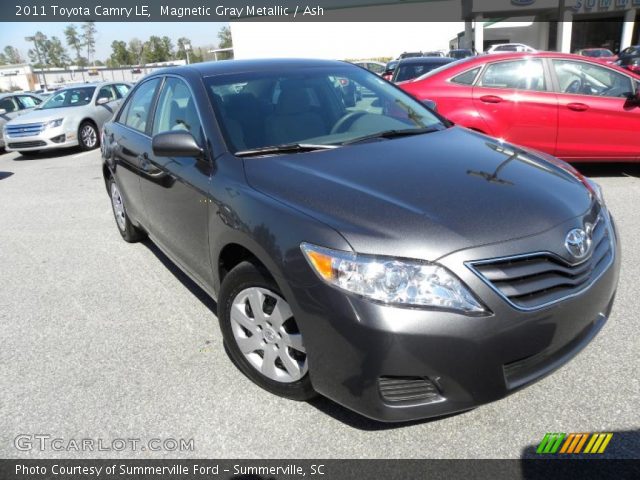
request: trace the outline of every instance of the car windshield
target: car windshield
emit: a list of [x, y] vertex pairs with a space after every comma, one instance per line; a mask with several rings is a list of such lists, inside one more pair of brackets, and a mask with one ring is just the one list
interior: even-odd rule
[[356, 67], [337, 66], [302, 68], [290, 71], [252, 72], [206, 77], [205, 83], [229, 147], [235, 152], [296, 144], [323, 146], [337, 146], [371, 138], [378, 134], [383, 138], [393, 138], [389, 133], [421, 133], [446, 127], [439, 118], [417, 101], [374, 74]]
[[449, 56], [452, 58], [460, 59], [468, 57], [473, 55], [474, 54], [470, 51], [472, 50], [453, 50], [449, 52]]
[[609, 57], [613, 56], [613, 54], [610, 50], [604, 49], [594, 49], [590, 50], [586, 50], [582, 53], [587, 56], [594, 57]]
[[415, 62], [404, 64], [402, 63], [395, 69], [393, 81], [396, 82], [407, 81], [421, 76], [445, 64], [451, 63], [454, 60], [443, 58], [436, 61], [422, 62]]
[[59, 91], [54, 94], [38, 108], [42, 109], [49, 109], [67, 107], [73, 107], [86, 105], [90, 103], [96, 88], [94, 85], [90, 87], [83, 87], [71, 88]]
[[467, 57], [462, 59], [452, 61], [443, 65], [438, 66], [423, 74], [415, 79], [417, 81], [423, 80], [448, 69], [474, 60], [474, 57]]

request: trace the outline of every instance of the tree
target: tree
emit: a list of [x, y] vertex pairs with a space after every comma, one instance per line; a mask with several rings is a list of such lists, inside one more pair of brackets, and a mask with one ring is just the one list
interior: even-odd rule
[[185, 37], [182, 37], [177, 40], [177, 45], [176, 52], [174, 58], [178, 60], [186, 60], [187, 57], [186, 52], [185, 45], [190, 45], [191, 49], [189, 55], [190, 63], [198, 63], [203, 61], [203, 57], [202, 48], [193, 46], [190, 39]]
[[170, 38], [166, 36], [162, 36], [162, 41], [163, 53], [165, 53], [167, 57], [167, 60], [171, 60], [174, 56], [174, 48], [172, 42]]
[[143, 63], [143, 59], [144, 47], [142, 41], [137, 38], [133, 38], [129, 41], [128, 50], [133, 63], [139, 64]]
[[95, 26], [95, 22], [85, 22], [82, 26], [83, 32], [81, 36], [82, 42], [84, 47], [86, 47], [87, 59], [90, 63], [92, 55], [96, 52], [95, 51], [96, 38], [95, 37], [97, 30]]
[[[220, 29], [217, 36], [219, 40], [219, 49], [228, 48], [232, 48], [233, 45], [232, 40], [232, 35], [231, 30], [229, 26], [225, 26]], [[221, 52], [218, 58], [222, 59], [226, 59], [233, 58], [233, 51], [229, 52]]]
[[14, 47], [9, 45], [5, 47], [2, 53], [0, 53], [0, 64], [19, 64], [24, 62], [24, 60], [21, 56], [19, 51]]
[[36, 68], [42, 68], [50, 63], [48, 52], [47, 43], [49, 40], [47, 36], [42, 33], [43, 32], [38, 31], [33, 37], [34, 48], [28, 50], [28, 55], [31, 62]]
[[76, 64], [83, 65], [87, 63], [85, 59], [81, 55], [83, 44], [81, 39], [78, 33], [77, 27], [71, 23], [65, 28], [64, 33], [67, 44], [70, 47], [74, 50], [76, 54], [75, 59]]
[[110, 66], [114, 67], [124, 65], [131, 65], [137, 62], [131, 51], [127, 47], [126, 42], [117, 40], [112, 42], [111, 46], [112, 50], [112, 54], [107, 62]]
[[232, 48], [232, 37], [231, 30], [229, 26], [223, 26], [218, 33], [219, 44], [219, 48]]
[[58, 37], [54, 36], [49, 40], [45, 40], [45, 48], [47, 53], [48, 61], [48, 65], [59, 67], [64, 67], [70, 63], [70, 59], [61, 41]]
[[148, 41], [144, 45], [144, 59], [146, 63], [155, 63], [167, 61], [171, 59], [171, 52], [167, 49], [168, 45], [163, 40], [163, 39], [157, 36], [151, 36]]

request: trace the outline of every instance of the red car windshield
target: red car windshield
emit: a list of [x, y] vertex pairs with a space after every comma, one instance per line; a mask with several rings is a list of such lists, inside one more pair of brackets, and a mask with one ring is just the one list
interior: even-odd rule
[[583, 55], [591, 57], [611, 57], [615, 55], [609, 50], [607, 49], [591, 49], [589, 50], [585, 50], [583, 51]]

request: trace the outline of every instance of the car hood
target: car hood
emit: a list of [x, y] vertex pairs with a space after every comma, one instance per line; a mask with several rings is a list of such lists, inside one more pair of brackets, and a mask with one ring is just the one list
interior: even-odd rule
[[357, 252], [432, 260], [457, 250], [538, 234], [588, 211], [593, 199], [590, 192], [577, 176], [562, 168], [559, 160], [548, 161], [537, 155], [459, 127], [453, 127], [439, 132], [300, 154], [244, 159], [248, 182], [255, 189], [302, 211], [339, 231]]
[[78, 106], [74, 107], [65, 107], [40, 110], [35, 109], [21, 116], [14, 119], [9, 123], [12, 125], [19, 125], [29, 123], [49, 122], [49, 121], [67, 117], [69, 116], [78, 114], [79, 110], [83, 108], [82, 106]]

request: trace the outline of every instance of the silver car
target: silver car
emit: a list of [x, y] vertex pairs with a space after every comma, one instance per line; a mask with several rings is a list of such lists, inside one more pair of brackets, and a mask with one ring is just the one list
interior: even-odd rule
[[47, 100], [30, 112], [6, 123], [4, 127], [5, 148], [9, 151], [18, 151], [22, 153], [31, 153], [43, 150], [80, 146], [84, 151], [99, 147], [99, 133], [104, 123], [111, 118], [132, 86], [123, 82], [106, 82], [97, 84], [83, 84], [64, 88], [57, 91]]
[[41, 104], [43, 100], [39, 96], [28, 93], [9, 93], [5, 94], [0, 94], [0, 149], [5, 148], [5, 141], [2, 132], [4, 126], [7, 122], [16, 118], [17, 117], [29, 112], [34, 108]]

